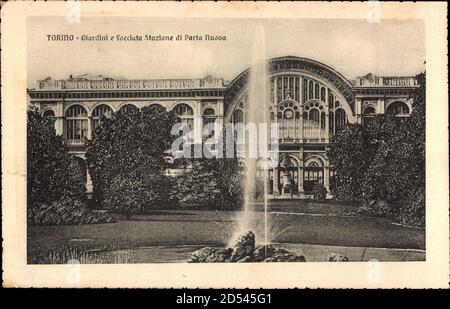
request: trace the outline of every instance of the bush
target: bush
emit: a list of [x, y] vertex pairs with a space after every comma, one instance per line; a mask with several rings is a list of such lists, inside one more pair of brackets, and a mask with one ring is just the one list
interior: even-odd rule
[[313, 192], [312, 190], [313, 196], [315, 201], [321, 202], [325, 201], [327, 192], [327, 190], [323, 184], [317, 183], [316, 183], [313, 188]]
[[74, 225], [87, 224], [110, 223], [114, 222], [110, 216], [104, 213], [93, 211], [87, 208], [83, 202], [65, 197], [49, 204], [42, 204], [38, 207], [30, 208], [28, 212], [28, 220], [29, 224], [34, 225]]
[[395, 218], [398, 223], [410, 226], [419, 227], [425, 227], [425, 190], [419, 188], [418, 190], [414, 191], [410, 194], [404, 200], [400, 202], [398, 213], [397, 212]]
[[425, 144], [426, 77], [425, 73], [421, 73], [417, 77], [419, 87], [412, 93], [413, 101], [411, 117], [390, 117], [386, 115], [376, 116], [372, 124], [366, 128], [358, 125], [350, 125], [346, 127], [333, 137], [328, 154], [332, 166], [336, 173], [333, 193], [338, 200], [348, 200], [372, 203], [360, 209], [360, 211], [383, 216], [388, 216], [403, 224], [418, 226], [423, 226], [425, 222]]
[[189, 205], [200, 208], [210, 208], [218, 210], [230, 210], [240, 208], [242, 203], [242, 176], [239, 171], [237, 159], [230, 159], [222, 158], [220, 159], [198, 159], [192, 162], [191, 168], [177, 177], [175, 190], [178, 202], [184, 206]]
[[106, 215], [93, 212], [86, 208], [85, 183], [82, 169], [70, 154], [61, 136], [56, 135], [53, 122], [47, 117], [43, 117], [39, 111], [32, 109], [27, 112], [27, 212], [28, 222], [33, 225], [49, 225], [95, 223], [109, 222], [113, 220]]
[[120, 174], [113, 178], [110, 185], [103, 194], [104, 200], [104, 207], [115, 212], [125, 214], [128, 220], [132, 214], [134, 214], [142, 212], [146, 204], [158, 199], [158, 194], [151, 190], [145, 187], [144, 182], [133, 174], [125, 175]]
[[85, 186], [81, 169], [70, 154], [61, 136], [56, 135], [53, 124], [48, 117], [43, 117], [37, 110], [29, 110], [27, 114], [27, 203], [28, 209], [41, 206], [43, 204], [48, 205], [55, 201], [59, 200], [63, 197], [70, 197], [77, 200], [84, 201], [85, 197]]
[[[144, 207], [143, 202], [138, 200], [144, 197], [147, 175], [161, 175], [167, 166], [166, 158], [166, 152], [170, 147], [174, 137], [171, 133], [172, 126], [177, 122], [177, 116], [172, 112], [167, 112], [162, 106], [149, 106], [138, 110], [130, 109], [114, 113], [111, 118], [103, 118], [93, 133], [93, 139], [89, 141], [86, 156], [93, 183], [93, 196], [96, 202], [103, 207], [130, 214], [140, 210]], [[168, 188], [149, 184], [150, 189], [145, 198], [147, 203], [160, 202], [151, 200], [163, 197]], [[162, 189], [155, 195], [157, 188]], [[121, 206], [125, 209], [120, 210]]]

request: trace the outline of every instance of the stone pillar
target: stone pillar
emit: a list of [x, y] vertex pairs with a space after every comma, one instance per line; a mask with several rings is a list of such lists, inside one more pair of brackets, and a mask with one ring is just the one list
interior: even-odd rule
[[87, 119], [88, 123], [87, 128], [88, 128], [87, 132], [87, 136], [85, 137], [89, 140], [91, 140], [92, 136], [92, 121], [91, 117], [88, 117], [88, 121]]
[[378, 109], [377, 113], [380, 114], [384, 114], [385, 112], [385, 103], [384, 99], [379, 99], [378, 102]]
[[327, 162], [324, 167], [324, 185], [327, 191], [328, 194], [330, 191], [329, 174], [329, 167]]
[[273, 167], [273, 194], [275, 195], [279, 195], [279, 191], [278, 174], [279, 170], [278, 167]]
[[298, 192], [300, 196], [303, 194], [304, 194], [304, 162], [303, 151], [303, 147], [301, 147], [299, 155], [299, 160], [298, 179]]
[[93, 193], [93, 186], [91, 176], [89, 172], [89, 169], [87, 169], [87, 174], [86, 191], [88, 193]]
[[298, 176], [298, 192], [300, 196], [303, 194], [304, 194], [303, 174], [304, 171], [303, 164], [302, 162], [298, 170], [299, 175]]
[[193, 134], [194, 144], [202, 144], [202, 119], [200, 102], [196, 102], [194, 108], [194, 130]]
[[355, 106], [357, 122], [359, 124], [363, 123], [362, 122], [362, 100], [360, 99], [355, 99]]
[[218, 138], [220, 137], [220, 130], [222, 130], [224, 128], [225, 124], [225, 120], [224, 105], [223, 100], [218, 100], [217, 105], [217, 115], [218, 115], [217, 119], [219, 130], [218, 132], [215, 132], [215, 137]]
[[55, 130], [57, 135], [63, 135], [64, 129], [64, 113], [63, 102], [57, 102], [56, 109], [55, 118]]
[[300, 78], [299, 85], [299, 106], [300, 104], [299, 111], [300, 115], [299, 120], [299, 142], [302, 143], [303, 143], [303, 125], [304, 127], [303, 120], [303, 95], [304, 97], [303, 90], [303, 78]]

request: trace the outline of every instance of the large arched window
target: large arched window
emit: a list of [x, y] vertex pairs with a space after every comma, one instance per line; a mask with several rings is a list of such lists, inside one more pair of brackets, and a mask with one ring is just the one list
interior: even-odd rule
[[307, 79], [303, 78], [303, 82], [302, 95], [302, 103], [305, 103], [308, 99], [308, 94], [307, 96], [308, 88], [308, 83]]
[[55, 117], [55, 112], [53, 110], [49, 109], [49, 110], [44, 111], [42, 115], [44, 116], [42, 117]]
[[240, 123], [244, 123], [244, 114], [242, 110], [240, 109], [236, 109], [233, 113], [232, 118], [232, 122], [235, 124]]
[[112, 109], [108, 106], [104, 104], [101, 104], [94, 108], [93, 112], [92, 113], [92, 130], [95, 130], [100, 123], [101, 119], [102, 116], [109, 117], [112, 115]]
[[132, 111], [135, 112], [139, 111], [139, 108], [132, 104], [126, 104], [122, 106], [119, 110], [120, 113]]
[[45, 118], [50, 119], [52, 124], [54, 124], [56, 119], [55, 114], [56, 113], [52, 110], [50, 109], [45, 111], [44, 111], [42, 115]]
[[145, 106], [148, 108], [153, 108], [151, 107], [156, 108], [161, 108], [165, 110], [167, 109], [162, 105], [158, 103], [152, 103], [152, 104]]
[[308, 100], [310, 100], [314, 98], [314, 84], [312, 80], [310, 80], [309, 83], [308, 96]]
[[375, 113], [375, 108], [370, 106], [368, 107], [366, 107], [363, 112], [363, 126], [367, 127], [372, 125]]
[[277, 116], [278, 120], [277, 121], [279, 125], [279, 137], [285, 139], [291, 139], [299, 137], [300, 120], [300, 111], [299, 113], [300, 108], [298, 104], [292, 100], [286, 100], [279, 104], [277, 108]]
[[66, 120], [66, 138], [69, 140], [82, 140], [87, 137], [88, 125], [88, 117], [86, 109], [80, 105], [73, 105], [67, 109], [65, 114]]
[[391, 103], [388, 107], [386, 111], [386, 114], [389, 116], [393, 116], [398, 117], [405, 116], [409, 115], [409, 107], [404, 102], [396, 101], [398, 102]]
[[210, 108], [208, 108], [204, 110], [203, 113], [202, 118], [203, 116], [203, 124], [205, 125], [210, 123], [214, 123], [216, 119], [215, 113], [214, 109]]
[[277, 103], [281, 101], [282, 99], [282, 77], [278, 77], [276, 78], [277, 82]]
[[326, 125], [328, 120], [325, 113], [326, 107], [325, 103], [315, 100], [316, 101], [311, 101], [304, 105], [303, 120], [303, 137], [307, 139], [321, 139], [326, 137], [327, 132], [325, 131]]
[[193, 130], [194, 126], [194, 116], [193, 109], [188, 105], [183, 103], [175, 106], [173, 110], [175, 113], [180, 119], [181, 123], [185, 123], [189, 126], [191, 131]]
[[321, 128], [323, 131], [326, 127], [326, 115], [324, 111], [322, 111], [321, 114], [321, 118], [320, 122]]
[[310, 192], [313, 190], [314, 186], [316, 183], [323, 184], [323, 178], [324, 172], [322, 163], [318, 161], [314, 161], [307, 163], [304, 169], [304, 189], [306, 192]]
[[[214, 124], [216, 120], [215, 111], [215, 110], [211, 108], [208, 108], [203, 111], [202, 119], [203, 121], [203, 125], [204, 129], [206, 125]], [[203, 137], [208, 138], [214, 136], [214, 128], [210, 128], [209, 133]], [[203, 133], [205, 134], [205, 129]]]
[[334, 113], [335, 112], [331, 111], [329, 113], [329, 132], [332, 136], [334, 133], [334, 119], [335, 121]]
[[334, 97], [333, 92], [332, 94], [330, 90], [328, 90], [328, 103], [329, 109], [334, 109]]
[[313, 123], [315, 125], [319, 125], [319, 110], [315, 108], [313, 108], [309, 113], [309, 121]]
[[295, 77], [295, 83], [294, 94], [295, 92], [294, 99], [295, 101], [300, 102], [299, 92], [300, 90], [300, 79], [299, 77]]
[[335, 123], [336, 131], [340, 129], [347, 123], [347, 119], [345, 110], [341, 108], [339, 109], [337, 109], [335, 113]]

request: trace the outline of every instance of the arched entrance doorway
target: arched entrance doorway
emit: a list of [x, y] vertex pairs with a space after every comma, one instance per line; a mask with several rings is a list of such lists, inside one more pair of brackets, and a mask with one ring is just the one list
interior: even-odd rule
[[298, 164], [297, 160], [293, 157], [286, 154], [280, 161], [278, 171], [278, 187], [280, 194], [285, 195], [289, 195], [291, 196], [298, 193]]
[[315, 184], [318, 183], [323, 185], [324, 183], [324, 170], [323, 163], [319, 160], [312, 160], [314, 161], [306, 162], [304, 169], [303, 180], [304, 189], [305, 193], [310, 193], [313, 189]]

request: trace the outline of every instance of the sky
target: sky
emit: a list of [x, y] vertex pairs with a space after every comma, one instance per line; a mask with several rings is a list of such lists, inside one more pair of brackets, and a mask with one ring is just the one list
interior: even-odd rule
[[[252, 63], [252, 46], [259, 46], [260, 51], [266, 59], [288, 55], [308, 58], [321, 62], [333, 68], [349, 79], [365, 75], [370, 72], [376, 75], [414, 75], [424, 70], [425, 52], [425, 31], [423, 22], [419, 20], [383, 20], [379, 23], [370, 23], [364, 19], [223, 19], [192, 18], [188, 19], [175, 18], [165, 19], [118, 17], [98, 18], [82, 17], [80, 23], [68, 23], [65, 18], [55, 17], [28, 17], [28, 56], [28, 88], [36, 87], [36, 81], [50, 76], [54, 79], [62, 79], [83, 74], [103, 75], [115, 78], [142, 79], [202, 78], [210, 74], [216, 77], [232, 80]], [[77, 37], [84, 35], [171, 35], [214, 35], [226, 36], [226, 41], [179, 41], [167, 42], [141, 41], [137, 42], [85, 41], [49, 41], [47, 35], [72, 34]]]

